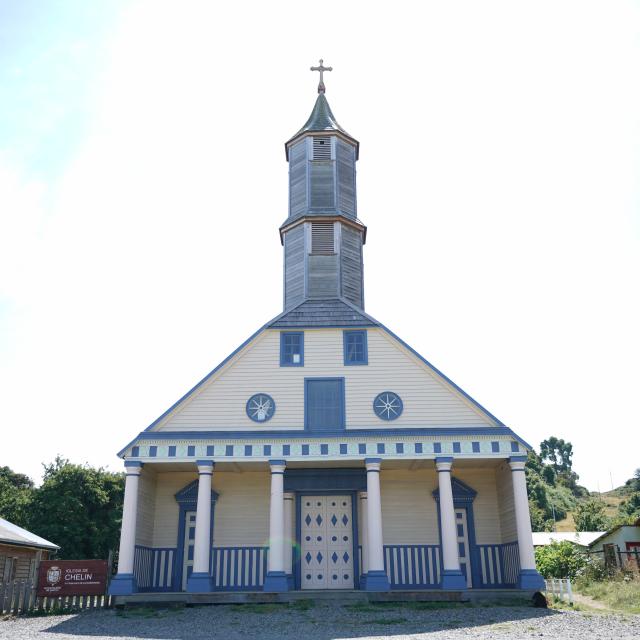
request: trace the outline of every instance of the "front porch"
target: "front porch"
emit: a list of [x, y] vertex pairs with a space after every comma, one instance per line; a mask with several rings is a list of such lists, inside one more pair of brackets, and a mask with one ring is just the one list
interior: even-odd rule
[[241, 601], [272, 602], [274, 593], [301, 594], [336, 592], [342, 595], [375, 592], [411, 599], [414, 592], [431, 597], [495, 590], [505, 593], [539, 588], [536, 574], [521, 562], [515, 497], [518, 489], [511, 476], [522, 460], [457, 461], [452, 477], [452, 459], [418, 460], [368, 460], [323, 463], [275, 460], [244, 464], [197, 460], [198, 475], [192, 463], [129, 463], [119, 571], [109, 591], [133, 603], [151, 600], [178, 602], [229, 602], [234, 593]]

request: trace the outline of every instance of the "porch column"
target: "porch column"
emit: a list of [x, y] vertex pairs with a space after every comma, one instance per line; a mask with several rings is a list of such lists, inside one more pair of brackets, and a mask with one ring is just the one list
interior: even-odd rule
[[284, 523], [283, 527], [284, 535], [284, 570], [287, 577], [289, 588], [293, 588], [293, 537], [292, 533], [294, 504], [294, 493], [283, 493], [284, 507], [283, 511], [284, 517]]
[[368, 569], [365, 586], [367, 591], [389, 591], [390, 587], [388, 578], [384, 568], [384, 561], [380, 488], [380, 478], [381, 458], [366, 458], [365, 463], [367, 474], [367, 504], [368, 552]]
[[520, 573], [518, 581], [518, 588], [530, 590], [544, 590], [545, 586], [544, 578], [539, 573], [536, 568], [529, 509], [525, 472], [526, 456], [515, 456], [510, 458], [509, 462], [512, 472], [512, 480], [520, 565]]
[[193, 571], [188, 579], [186, 587], [187, 592], [196, 593], [207, 593], [214, 591], [214, 586], [210, 571], [211, 527], [211, 501], [212, 479], [214, 462], [210, 460], [197, 460], [197, 466], [199, 475], [195, 533]]
[[284, 555], [284, 504], [283, 483], [286, 460], [270, 460], [271, 476], [269, 539], [268, 572], [265, 578], [263, 590], [269, 592], [283, 592], [288, 590], [287, 577], [285, 572]]
[[456, 525], [451, 479], [451, 470], [453, 458], [449, 457], [442, 457], [435, 460], [438, 473], [440, 517], [440, 529], [443, 564], [443, 569], [441, 577], [441, 589], [460, 590], [466, 589], [466, 581], [461, 571], [458, 552]]
[[366, 575], [368, 568], [368, 512], [367, 514], [368, 506], [367, 493], [363, 491], [358, 494], [360, 505], [360, 528], [362, 552], [361, 557], [361, 566], [360, 570], [361, 576], [361, 588], [366, 588]]
[[127, 595], [137, 592], [137, 582], [133, 573], [134, 565], [139, 479], [143, 464], [136, 461], [125, 461], [125, 470], [126, 474], [119, 553], [118, 568], [117, 575], [111, 580], [109, 591], [110, 595]]

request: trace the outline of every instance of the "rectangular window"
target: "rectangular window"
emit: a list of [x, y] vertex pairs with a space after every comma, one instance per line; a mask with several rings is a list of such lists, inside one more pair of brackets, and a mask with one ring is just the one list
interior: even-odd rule
[[175, 457], [176, 455], [176, 446], [172, 445], [171, 444], [168, 448], [168, 456], [171, 457]]
[[494, 441], [492, 442], [491, 443], [491, 448], [493, 453], [498, 453], [500, 449], [499, 446], [499, 442], [495, 441]]
[[423, 447], [422, 443], [415, 443], [415, 453], [419, 453], [419, 454], [423, 453]]
[[251, 456], [252, 454], [252, 445], [245, 445], [245, 456]]
[[480, 451], [480, 443], [475, 441], [473, 442], [472, 443], [472, 452], [475, 453], [479, 453]]
[[340, 444], [340, 454], [344, 455], [348, 453], [348, 445], [346, 444]]
[[189, 445], [187, 451], [187, 455], [190, 456], [195, 456], [195, 446]]
[[305, 428], [311, 431], [328, 431], [345, 428], [344, 393], [344, 378], [318, 378], [316, 379], [305, 379]]
[[271, 445], [264, 445], [263, 450], [263, 455], [268, 456], [272, 455], [271, 454]]
[[149, 448], [149, 456], [152, 457], [156, 457], [157, 455], [157, 446], [153, 445], [152, 444]]
[[226, 445], [225, 450], [225, 455], [228, 456], [233, 456], [234, 454], [234, 449], [233, 445]]
[[461, 451], [461, 446], [460, 442], [453, 442], [453, 452], [456, 453], [460, 453]]
[[368, 364], [367, 335], [366, 330], [350, 330], [343, 333], [344, 361], [344, 365], [364, 365]]
[[321, 444], [320, 447], [320, 451], [321, 455], [328, 455], [328, 444]]
[[433, 444], [433, 447], [434, 453], [441, 453], [442, 451], [441, 443], [436, 442], [436, 443]]
[[517, 442], [511, 442], [511, 451], [514, 452], [519, 452], [519, 447]]
[[404, 444], [402, 443], [396, 443], [396, 453], [400, 454], [404, 453]]
[[212, 445], [207, 445], [206, 450], [206, 455], [209, 456], [213, 456], [214, 454], [214, 446]]
[[291, 449], [290, 445], [283, 445], [283, 449], [282, 447], [284, 457], [285, 456], [289, 456], [290, 454], [290, 449]]
[[282, 332], [280, 335], [280, 366], [303, 366], [304, 362], [304, 332]]
[[359, 443], [358, 446], [358, 453], [361, 454], [367, 454], [366, 443]]

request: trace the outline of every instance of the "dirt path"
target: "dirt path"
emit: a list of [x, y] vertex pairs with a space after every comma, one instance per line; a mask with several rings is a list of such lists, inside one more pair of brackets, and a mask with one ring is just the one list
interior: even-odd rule
[[574, 604], [578, 604], [586, 606], [595, 609], [605, 611], [615, 611], [605, 604], [590, 597], [573, 591], [572, 595], [573, 595]]

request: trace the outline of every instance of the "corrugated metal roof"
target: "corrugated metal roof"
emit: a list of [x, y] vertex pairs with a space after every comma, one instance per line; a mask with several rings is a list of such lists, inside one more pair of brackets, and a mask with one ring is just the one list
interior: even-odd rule
[[603, 535], [603, 532], [533, 532], [533, 546], [545, 546], [555, 542], [569, 541], [584, 547], [589, 546], [594, 540]]
[[273, 328], [354, 327], [379, 326], [368, 316], [359, 312], [353, 307], [338, 299], [326, 299], [322, 300], [306, 300], [296, 307], [277, 318], [266, 327]]
[[55, 550], [61, 547], [44, 539], [4, 519], [0, 518], [0, 543], [14, 544], [20, 546], [43, 548]]

